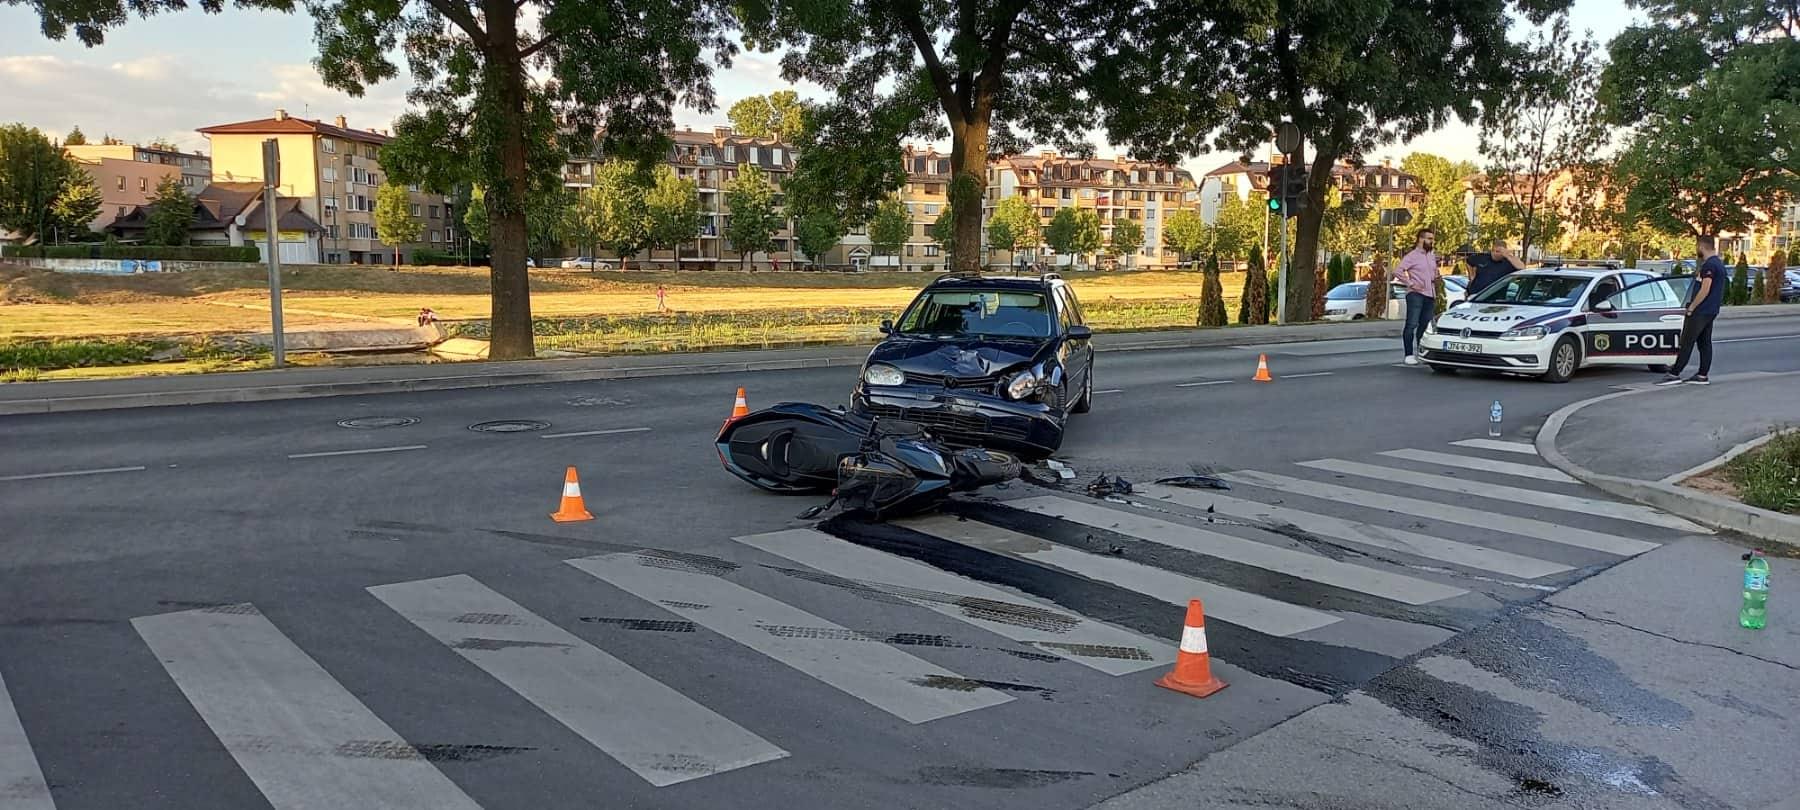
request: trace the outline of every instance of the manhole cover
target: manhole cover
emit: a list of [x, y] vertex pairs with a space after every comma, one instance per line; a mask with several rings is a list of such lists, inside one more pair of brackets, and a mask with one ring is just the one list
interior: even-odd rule
[[420, 419], [413, 417], [375, 416], [377, 417], [364, 417], [341, 420], [337, 422], [340, 427], [365, 430], [408, 426], [417, 423]]
[[550, 427], [549, 423], [535, 420], [499, 420], [479, 423], [470, 426], [471, 431], [504, 433], [537, 431]]

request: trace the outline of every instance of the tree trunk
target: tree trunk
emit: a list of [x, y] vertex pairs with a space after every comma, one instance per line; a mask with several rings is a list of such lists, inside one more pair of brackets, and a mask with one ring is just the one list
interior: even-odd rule
[[1296, 323], [1313, 320], [1314, 269], [1317, 264], [1319, 241], [1329, 188], [1333, 180], [1332, 171], [1338, 157], [1333, 143], [1320, 144], [1309, 171], [1309, 181], [1306, 204], [1299, 213], [1297, 231], [1289, 260], [1287, 297], [1283, 318], [1283, 323]]
[[[499, 148], [502, 176], [486, 196], [492, 241], [491, 272], [491, 329], [489, 357], [496, 360], [532, 358], [534, 354], [529, 278], [526, 262], [528, 245], [525, 204], [529, 175], [524, 131], [519, 126], [502, 126]], [[519, 121], [526, 117], [525, 73], [514, 48], [502, 47], [500, 56], [512, 54], [510, 62], [490, 56], [488, 71], [497, 95], [500, 110]], [[500, 29], [513, 26], [495, 24], [495, 36], [500, 36]]]
[[985, 117], [979, 117], [965, 124], [953, 127], [952, 164], [953, 177], [949, 189], [952, 208], [955, 215], [953, 268], [955, 272], [977, 273], [981, 271], [982, 203], [986, 187], [989, 123]]

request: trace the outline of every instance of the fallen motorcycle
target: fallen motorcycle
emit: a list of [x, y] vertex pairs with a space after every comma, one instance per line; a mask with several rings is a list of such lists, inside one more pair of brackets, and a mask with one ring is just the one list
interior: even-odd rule
[[784, 403], [728, 422], [717, 437], [717, 451], [726, 470], [761, 489], [784, 494], [833, 493], [831, 502], [806, 514], [813, 518], [834, 506], [875, 515], [877, 519], [923, 511], [953, 494], [1011, 480], [1020, 474], [1021, 462], [1007, 454], [980, 448], [953, 450], [942, 445], [916, 423], [874, 417], [805, 403]]

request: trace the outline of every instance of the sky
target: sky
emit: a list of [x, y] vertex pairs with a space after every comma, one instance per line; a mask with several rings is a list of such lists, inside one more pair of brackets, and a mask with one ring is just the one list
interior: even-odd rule
[[[405, 109], [406, 75], [371, 88], [362, 98], [324, 87], [311, 63], [315, 53], [310, 21], [303, 16], [233, 9], [214, 15], [191, 11], [132, 21], [110, 32], [104, 45], [90, 49], [73, 40], [53, 41], [43, 37], [31, 6], [0, 6], [0, 122], [21, 121], [60, 138], [77, 124], [93, 142], [105, 134], [140, 143], [163, 137], [185, 148], [207, 151], [206, 139], [193, 130], [208, 125], [269, 117], [278, 106], [297, 116], [325, 120], [344, 114], [352, 127], [385, 129]], [[732, 68], [715, 73], [716, 111], [681, 110], [676, 123], [702, 130], [727, 123], [724, 110], [740, 98], [787, 88], [773, 55], [739, 54]], [[1480, 163], [1475, 132], [1456, 123], [1410, 142], [1386, 147], [1367, 157], [1373, 160], [1424, 151]], [[1576, 30], [1589, 30], [1604, 43], [1635, 17], [1622, 0], [1575, 0], [1572, 17]], [[1206, 155], [1184, 162], [1198, 176], [1233, 158], [1229, 155]], [[804, 96], [823, 96], [818, 86], [794, 87]], [[1122, 151], [1100, 142], [1099, 155], [1110, 156]]]

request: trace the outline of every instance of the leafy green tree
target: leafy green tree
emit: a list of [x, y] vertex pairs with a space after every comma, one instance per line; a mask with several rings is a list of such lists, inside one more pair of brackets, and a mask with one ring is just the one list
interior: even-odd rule
[[1085, 263], [1088, 257], [1099, 252], [1105, 245], [1105, 239], [1100, 217], [1097, 211], [1090, 209], [1078, 209], [1076, 216], [1077, 222], [1073, 247]]
[[954, 203], [946, 206], [928, 230], [929, 237], [939, 245], [947, 256], [954, 256], [956, 243], [955, 238], [955, 226]]
[[665, 165], [659, 165], [654, 172], [654, 183], [644, 194], [646, 224], [643, 242], [646, 248], [653, 250], [676, 250], [680, 245], [697, 239], [705, 223], [705, 216], [702, 211], [696, 181], [680, 179], [673, 169]]
[[1085, 264], [1087, 254], [1098, 251], [1104, 243], [1098, 213], [1092, 210], [1067, 207], [1058, 209], [1045, 231], [1045, 242], [1055, 254], [1073, 256], [1078, 264]]
[[[1204, 13], [1172, 14], [1167, 7], [1142, 10], [1160, 22], [1125, 46], [1106, 51], [1096, 71], [1103, 97], [1126, 93], [1132, 103], [1102, 105], [1109, 141], [1132, 146], [1136, 155], [1172, 160], [1206, 150], [1246, 153], [1263, 148], [1283, 121], [1293, 122], [1308, 143], [1308, 204], [1298, 213], [1292, 267], [1315, 268], [1326, 201], [1338, 162], [1388, 143], [1407, 141], [1443, 125], [1452, 115], [1470, 123], [1517, 80], [1529, 51], [1506, 37], [1513, 11], [1534, 24], [1569, 6], [1569, 0], [1519, 0], [1481, 4], [1352, 1], [1317, 4], [1282, 2], [1219, 5]], [[1287, 320], [1298, 322], [1310, 315], [1312, 273], [1290, 273]]]
[[842, 222], [828, 211], [814, 211], [803, 216], [796, 222], [796, 237], [800, 250], [816, 265], [820, 258], [836, 246], [847, 232]]
[[[527, 202], [527, 253], [540, 256], [556, 247], [559, 241], [569, 237], [572, 216], [571, 209], [576, 207], [575, 195], [559, 187], [547, 187], [536, 190]], [[486, 190], [479, 186], [469, 186], [469, 202], [465, 207], [463, 217], [465, 232], [472, 242], [490, 246], [489, 218]]]
[[1767, 302], [1767, 295], [1768, 287], [1766, 280], [1770, 274], [1766, 269], [1764, 272], [1756, 275], [1744, 303], [1762, 304]]
[[1749, 269], [1746, 254], [1740, 253], [1735, 266], [1726, 297], [1726, 304], [1741, 305], [1749, 302]]
[[1249, 249], [1243, 292], [1240, 297], [1240, 306], [1239, 323], [1249, 325], [1267, 324], [1270, 309], [1268, 275], [1260, 245], [1253, 244]]
[[1197, 211], [1183, 208], [1168, 217], [1163, 226], [1163, 242], [1166, 247], [1175, 251], [1184, 261], [1195, 261], [1202, 255], [1212, 253], [1215, 230], [1205, 222]]
[[[790, 47], [783, 61], [784, 78], [835, 87], [834, 115], [865, 118], [867, 128], [892, 143], [909, 134], [939, 137], [947, 130], [952, 146], [950, 196], [957, 213], [955, 243], [977, 245], [981, 237], [983, 196], [989, 155], [1023, 151], [1030, 141], [1049, 141], [1076, 152], [1091, 124], [1091, 102], [1080, 91], [1086, 71], [1086, 53], [1121, 37], [1118, 21], [1134, 16], [1133, 5], [1093, 0], [892, 2], [885, 0], [789, 0], [776, 5], [746, 4], [746, 28], [757, 43]], [[892, 190], [846, 179], [846, 192], [862, 201], [877, 201]], [[980, 252], [965, 250], [955, 256], [956, 270], [979, 271]]]
[[1390, 286], [1387, 273], [1385, 257], [1378, 253], [1371, 263], [1371, 268], [1366, 280], [1368, 284], [1366, 288], [1364, 306], [1366, 319], [1383, 319], [1387, 317], [1388, 305], [1390, 298]]
[[869, 226], [869, 235], [872, 245], [878, 254], [896, 255], [906, 243], [911, 234], [912, 225], [909, 213], [904, 203], [896, 198], [889, 198], [880, 204]]
[[85, 135], [77, 124], [69, 133], [63, 141], [63, 146], [74, 146], [87, 145], [87, 140]]
[[62, 187], [51, 207], [51, 219], [60, 238], [64, 240], [79, 239], [89, 234], [91, 226], [99, 216], [104, 203], [102, 192], [92, 176], [83, 168], [71, 159]]
[[1225, 259], [1235, 261], [1244, 259], [1252, 245], [1260, 242], [1264, 214], [1248, 200], [1241, 199], [1234, 195], [1228, 195], [1218, 211], [1213, 224], [1213, 239], [1209, 251]]
[[726, 202], [730, 209], [730, 218], [726, 229], [727, 235], [746, 266], [750, 266], [755, 253], [769, 251], [774, 247], [773, 236], [781, 229], [784, 219], [775, 202], [775, 190], [762, 170], [754, 165], [744, 165], [727, 185], [725, 192]]
[[794, 90], [783, 90], [764, 95], [749, 96], [732, 105], [726, 115], [737, 133], [757, 138], [774, 138], [789, 144], [798, 143], [805, 130], [806, 105]]
[[[708, 0], [618, 0], [608, 3], [571, 3], [548, 0], [409, 0], [296, 3], [291, 0], [238, 0], [239, 7], [286, 12], [303, 9], [310, 13], [320, 53], [314, 61], [327, 85], [359, 97], [369, 85], [400, 75], [394, 57], [404, 54], [414, 85], [408, 98], [419, 108], [396, 121], [396, 141], [384, 148], [381, 163], [394, 181], [447, 192], [463, 181], [484, 187], [493, 257], [491, 358], [507, 360], [534, 354], [526, 256], [528, 248], [527, 209], [535, 194], [548, 197], [567, 151], [556, 135], [565, 129], [579, 143], [603, 127], [610, 155], [625, 149], [647, 155], [660, 152], [676, 105], [712, 109], [710, 52], [728, 57], [737, 47], [731, 36], [735, 25], [726, 5]], [[72, 33], [87, 46], [100, 45], [107, 30], [140, 16], [188, 8], [183, 0], [32, 0], [44, 35], [57, 40]], [[202, 9], [218, 13], [226, 3], [204, 0]]]
[[1345, 254], [1356, 257], [1371, 253], [1377, 246], [1381, 230], [1378, 224], [1379, 210], [1372, 195], [1359, 188], [1351, 191], [1335, 188], [1327, 197], [1327, 210], [1322, 227], [1322, 247], [1328, 252]]
[[[194, 199], [186, 191], [177, 175], [170, 175], [162, 180], [150, 200], [146, 232], [146, 242], [153, 245], [184, 245], [188, 243], [190, 231], [196, 219]], [[276, 235], [270, 234], [271, 250]]]
[[1762, 303], [1773, 304], [1780, 303], [1780, 294], [1785, 282], [1785, 272], [1788, 266], [1786, 258], [1781, 251], [1775, 251], [1767, 264], [1767, 269], [1763, 276], [1763, 294], [1760, 299]]
[[1221, 274], [1217, 254], [1211, 254], [1205, 262], [1200, 308], [1196, 322], [1199, 327], [1222, 327], [1227, 325], [1226, 310], [1223, 300]]
[[991, 248], [1014, 254], [1023, 249], [1036, 248], [1041, 242], [1041, 220], [1037, 211], [1022, 197], [1013, 196], [1000, 200], [990, 217], [988, 228], [988, 242]]
[[1124, 219], [1115, 222], [1107, 248], [1111, 255], [1125, 257], [1127, 267], [1130, 266], [1131, 259], [1144, 244], [1144, 229], [1136, 220]]
[[1401, 170], [1414, 176], [1424, 188], [1426, 196], [1422, 209], [1410, 224], [1413, 229], [1431, 227], [1437, 233], [1439, 244], [1447, 248], [1452, 248], [1469, 240], [1469, 226], [1464, 200], [1464, 183], [1479, 170], [1474, 164], [1466, 161], [1451, 161], [1435, 154], [1415, 152], [1402, 159]]
[[377, 189], [374, 216], [377, 235], [380, 241], [396, 247], [396, 263], [400, 247], [417, 242], [423, 230], [422, 222], [413, 218], [411, 211], [411, 197], [406, 187], [386, 181]]
[[886, 118], [863, 116], [861, 111], [833, 105], [824, 107], [809, 106], [803, 109], [804, 128], [796, 143], [795, 169], [783, 185], [789, 213], [797, 219], [803, 219], [821, 211], [854, 228], [872, 222], [879, 206], [905, 185], [907, 176], [898, 142], [907, 125], [889, 112]]
[[53, 224], [53, 206], [65, 188], [70, 171], [78, 171], [53, 142], [39, 131], [21, 124], [0, 127], [0, 229], [12, 231], [27, 240], [42, 240]]
[[579, 191], [570, 220], [577, 224], [573, 231], [586, 241], [583, 245], [584, 251], [596, 246], [619, 256], [621, 269], [625, 268], [630, 258], [648, 246], [650, 217], [647, 199], [647, 184], [638, 164], [620, 159], [611, 159], [595, 167], [592, 187]]

